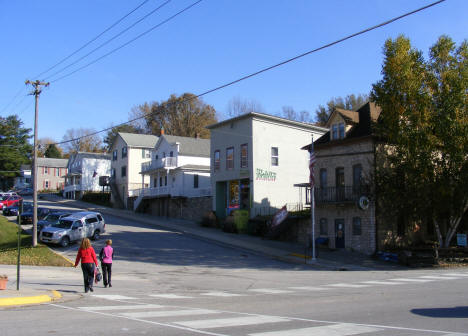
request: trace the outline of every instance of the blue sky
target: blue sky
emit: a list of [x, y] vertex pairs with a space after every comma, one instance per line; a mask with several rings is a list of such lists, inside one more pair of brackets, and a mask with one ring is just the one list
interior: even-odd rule
[[[127, 121], [131, 108], [145, 102], [166, 100], [170, 94], [200, 93], [405, 13], [433, 2], [425, 0], [357, 0], [353, 1], [271, 0], [204, 0], [191, 9], [136, 41], [94, 64], [66, 78], [54, 82], [42, 92], [39, 105], [39, 138], [49, 137], [59, 142], [69, 128], [91, 128], [99, 130]], [[205, 102], [215, 107], [221, 120], [225, 118], [229, 102], [234, 97], [258, 101], [269, 115], [279, 113], [283, 106], [292, 106], [296, 111], [306, 110], [313, 114], [319, 104], [323, 105], [331, 98], [356, 93], [368, 93], [381, 76], [382, 48], [385, 40], [403, 34], [409, 38], [414, 46], [426, 53], [441, 34], [449, 35], [458, 44], [468, 37], [468, 0], [448, 0], [440, 4], [391, 24], [303, 58], [204, 97]], [[74, 1], [52, 0], [26, 0], [20, 1], [0, 0], [1, 53], [0, 58], [0, 116], [18, 114], [27, 127], [33, 127], [34, 117], [33, 96], [26, 96], [25, 79], [53, 80], [59, 76], [47, 77], [113, 36], [164, 2], [160, 0], [151, 0], [88, 47], [52, 71], [38, 78], [34, 77], [50, 67], [93, 38], [140, 4], [144, 0], [86, 0]], [[62, 73], [66, 74], [119, 46], [191, 4], [196, 0], [172, 0], [159, 11], [98, 51]]]

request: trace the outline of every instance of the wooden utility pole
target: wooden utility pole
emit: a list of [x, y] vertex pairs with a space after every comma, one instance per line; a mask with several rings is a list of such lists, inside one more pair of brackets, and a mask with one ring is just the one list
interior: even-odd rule
[[46, 87], [50, 84], [47, 82], [42, 82], [38, 80], [32, 81], [27, 80], [25, 83], [27, 85], [31, 85], [35, 88], [31, 95], [35, 95], [35, 111], [34, 134], [34, 138], [33, 161], [33, 228], [32, 233], [33, 247], [37, 247], [37, 160], [38, 128], [38, 102], [39, 96], [42, 90], [41, 87], [44, 86]]

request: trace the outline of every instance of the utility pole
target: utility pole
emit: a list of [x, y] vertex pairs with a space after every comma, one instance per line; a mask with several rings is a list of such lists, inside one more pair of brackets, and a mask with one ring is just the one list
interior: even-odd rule
[[33, 161], [33, 229], [32, 233], [33, 247], [37, 247], [37, 162], [38, 124], [38, 102], [39, 96], [42, 91], [41, 87], [44, 86], [46, 87], [50, 84], [47, 82], [42, 82], [38, 80], [34, 81], [27, 80], [25, 83], [27, 85], [31, 85], [35, 88], [31, 95], [35, 95], [35, 111], [34, 134], [34, 138]]

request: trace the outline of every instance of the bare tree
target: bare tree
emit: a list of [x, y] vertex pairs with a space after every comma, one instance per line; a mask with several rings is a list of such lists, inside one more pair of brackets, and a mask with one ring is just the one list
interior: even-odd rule
[[228, 104], [228, 108], [227, 112], [229, 117], [234, 117], [249, 113], [254, 112], [264, 113], [264, 110], [260, 103], [252, 99], [243, 99], [239, 97], [241, 96], [236, 96], [230, 100]]
[[96, 134], [90, 135], [96, 131], [93, 129], [89, 129], [79, 128], [77, 129], [68, 129], [63, 137], [62, 141], [67, 141], [63, 145], [65, 151], [69, 154], [75, 152], [103, 152], [105, 151], [102, 145], [102, 141], [101, 137]]

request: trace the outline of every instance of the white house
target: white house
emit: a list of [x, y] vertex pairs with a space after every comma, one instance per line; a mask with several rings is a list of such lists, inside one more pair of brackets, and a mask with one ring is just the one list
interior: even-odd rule
[[210, 139], [204, 139], [167, 135], [161, 134], [152, 153], [152, 158], [150, 162], [142, 163], [141, 174], [150, 178], [150, 186], [139, 190], [134, 205], [135, 211], [143, 211], [156, 215], [192, 219], [200, 219], [206, 211], [210, 210], [211, 201], [210, 162], [209, 154], [210, 148]]
[[248, 113], [207, 127], [211, 132], [211, 181], [213, 193], [212, 207], [218, 218], [224, 218], [234, 210], [247, 210], [250, 218], [260, 215], [272, 214], [278, 209], [286, 205], [289, 210], [300, 209], [305, 205], [306, 201], [294, 184], [299, 180], [308, 180], [308, 165], [309, 157], [308, 153], [300, 149], [304, 143], [310, 141], [313, 135], [318, 138], [328, 130], [308, 123], [294, 121], [261, 113]]
[[109, 154], [95, 153], [79, 152], [70, 156], [67, 169], [68, 173], [65, 177], [65, 186], [63, 191], [64, 197], [72, 199], [80, 199], [86, 191], [100, 191], [103, 189], [99, 184], [99, 176], [110, 176], [111, 170], [111, 163]]
[[29, 165], [21, 165], [20, 168], [20, 176], [16, 177], [15, 176], [14, 185], [15, 189], [19, 189], [28, 187], [32, 187], [32, 179], [31, 166]]
[[119, 132], [116, 137], [110, 150], [112, 158], [111, 165], [111, 202], [117, 206], [123, 208], [132, 207], [128, 203], [128, 197], [134, 197], [133, 190], [149, 187], [149, 176], [142, 176], [140, 173], [142, 163], [151, 161], [151, 152], [154, 148], [158, 140], [158, 136], [143, 134], [136, 134]]

